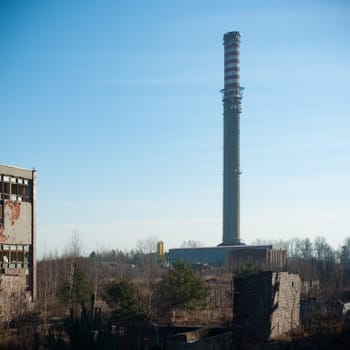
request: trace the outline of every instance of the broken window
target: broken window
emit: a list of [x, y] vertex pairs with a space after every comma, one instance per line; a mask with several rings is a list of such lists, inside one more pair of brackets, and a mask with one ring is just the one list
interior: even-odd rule
[[11, 193], [16, 194], [17, 192], [17, 184], [16, 183], [12, 183], [11, 186]]
[[18, 264], [23, 264], [24, 262], [24, 254], [23, 250], [19, 250], [21, 251], [17, 251], [17, 260]]
[[24, 201], [28, 202], [32, 200], [30, 193], [31, 193], [30, 188], [32, 188], [32, 181], [29, 182], [29, 184], [27, 179], [27, 184], [24, 185], [23, 201]]
[[3, 199], [9, 199], [10, 195], [10, 184], [8, 182], [4, 182], [3, 185]]
[[9, 246], [7, 245], [2, 245], [2, 249], [0, 251], [0, 256], [1, 258], [0, 263], [2, 267], [7, 267], [10, 265], [8, 265], [10, 260], [9, 257], [10, 253], [9, 250]]
[[8, 257], [8, 253], [4, 251], [0, 251], [0, 267], [1, 265], [4, 269], [4, 267], [8, 267], [8, 261], [9, 261]]
[[4, 244], [0, 246], [0, 264], [3, 268], [7, 267], [14, 268], [28, 268], [29, 262], [30, 245], [8, 245]]
[[0, 177], [0, 199], [9, 199], [12, 201], [19, 201], [30, 202], [32, 199], [31, 192], [32, 186], [32, 182], [31, 180], [13, 177], [8, 176], [4, 175]]
[[19, 196], [23, 196], [24, 194], [24, 186], [22, 184], [18, 184], [17, 187], [17, 193]]

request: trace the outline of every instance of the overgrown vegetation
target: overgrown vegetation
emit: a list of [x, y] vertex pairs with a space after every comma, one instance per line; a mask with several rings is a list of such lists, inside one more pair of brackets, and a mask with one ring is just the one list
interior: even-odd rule
[[108, 305], [110, 306], [114, 319], [120, 322], [134, 323], [139, 320], [145, 320], [146, 317], [144, 312], [140, 301], [137, 292], [136, 286], [131, 281], [125, 280], [114, 280], [106, 285], [105, 290], [105, 298]]
[[243, 277], [256, 274], [260, 272], [262, 270], [259, 267], [251, 264], [245, 264], [239, 268], [239, 270], [234, 272], [236, 277]]
[[[115, 250], [98, 252], [94, 251], [87, 257], [82, 256], [79, 240], [75, 237], [68, 252], [62, 255], [48, 255], [38, 262], [38, 300], [34, 311], [26, 319], [22, 316], [13, 323], [13, 328], [4, 329], [0, 342], [0, 349], [32, 349], [34, 344], [38, 344], [37, 349], [115, 349], [141, 349], [147, 337], [144, 330], [157, 324], [175, 324], [183, 314], [200, 314], [201, 310], [206, 310], [212, 315], [214, 311], [228, 315], [232, 312], [232, 292], [229, 281], [226, 285], [221, 284], [221, 275], [230, 276], [228, 267], [199, 266], [194, 270], [189, 266], [180, 262], [172, 266], [168, 266], [156, 255], [155, 238], [149, 239], [147, 243], [138, 242], [139, 249], [127, 252]], [[303, 295], [305, 301], [313, 300], [313, 309], [318, 308], [318, 312], [313, 312], [305, 328], [309, 334], [323, 334], [328, 329], [338, 329], [340, 323], [334, 316], [334, 308], [337, 301], [341, 299], [344, 287], [350, 289], [350, 285], [346, 285], [344, 270], [350, 260], [350, 239], [346, 240], [344, 246], [337, 251], [331, 249], [324, 239], [319, 238], [314, 242], [303, 240], [293, 240], [288, 245], [291, 257], [288, 261], [289, 272], [298, 272], [304, 281], [319, 281], [319, 289], [308, 286]], [[243, 275], [259, 272], [259, 268], [252, 265], [245, 265], [239, 273]], [[230, 303], [223, 303], [227, 295]], [[152, 334], [156, 337], [155, 327]]]
[[75, 307], [80, 304], [88, 302], [91, 294], [91, 288], [89, 279], [86, 273], [83, 272], [76, 262], [74, 262], [71, 267], [71, 270], [68, 276], [63, 280], [59, 293], [61, 299], [64, 304], [68, 306]]
[[169, 313], [178, 309], [192, 310], [197, 307], [204, 306], [208, 295], [208, 287], [205, 283], [191, 268], [191, 267], [178, 261], [174, 266], [169, 269], [155, 287], [156, 300], [158, 307], [158, 315], [169, 315]]

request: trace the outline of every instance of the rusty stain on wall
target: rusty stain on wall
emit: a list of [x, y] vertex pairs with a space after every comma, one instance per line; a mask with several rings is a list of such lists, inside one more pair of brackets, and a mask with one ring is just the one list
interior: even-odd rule
[[16, 201], [6, 201], [5, 206], [9, 206], [11, 210], [11, 225], [14, 225], [15, 221], [20, 217], [20, 209], [21, 203]]
[[4, 234], [4, 227], [3, 214], [4, 216], [3, 210], [3, 206], [4, 205], [0, 204], [0, 243], [2, 243], [6, 241], [6, 236]]
[[3, 230], [3, 226], [1, 223], [0, 228], [0, 243], [4, 243], [5, 242], [7, 238], [3, 233], [4, 229]]
[[4, 227], [2, 223], [0, 223], [0, 243], [2, 243], [6, 241], [6, 236], [4, 234]]
[[3, 165], [0, 164], [0, 190], [1, 194], [0, 205], [0, 285], [0, 324], [22, 317], [22, 313], [35, 300], [37, 284], [36, 279], [36, 178], [36, 172], [33, 170]]

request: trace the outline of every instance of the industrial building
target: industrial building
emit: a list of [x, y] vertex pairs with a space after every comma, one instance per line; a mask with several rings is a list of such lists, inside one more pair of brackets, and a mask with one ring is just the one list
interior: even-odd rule
[[179, 261], [183, 261], [192, 265], [203, 264], [225, 266], [229, 267], [232, 271], [239, 270], [244, 265], [258, 266], [260, 270], [277, 272], [286, 270], [287, 260], [287, 252], [281, 249], [277, 249], [271, 245], [238, 245], [234, 246], [223, 246], [211, 247], [189, 248], [181, 248], [169, 249], [168, 261], [173, 264]]
[[22, 305], [31, 303], [35, 300], [36, 294], [36, 171], [10, 166], [0, 165], [0, 321], [10, 319], [13, 305]]
[[285, 269], [287, 256], [285, 251], [268, 246], [247, 246], [242, 242], [240, 232], [240, 178], [241, 174], [240, 163], [240, 117], [242, 110], [241, 105], [243, 88], [240, 84], [240, 33], [236, 31], [225, 33], [223, 38], [224, 52], [224, 89], [221, 90], [223, 107], [223, 219], [222, 242], [216, 247], [170, 249], [168, 258], [171, 263], [182, 261], [191, 264], [209, 264], [220, 265], [229, 264], [231, 268], [235, 269], [244, 264], [254, 264], [265, 270], [281, 271]]
[[219, 265], [224, 265], [228, 263], [229, 253], [233, 250], [242, 249], [246, 246], [219, 246], [217, 247], [210, 247], [188, 248], [179, 248], [169, 249], [169, 253], [168, 258], [169, 262], [173, 264], [178, 261], [182, 261], [188, 263], [192, 265], [200, 264]]

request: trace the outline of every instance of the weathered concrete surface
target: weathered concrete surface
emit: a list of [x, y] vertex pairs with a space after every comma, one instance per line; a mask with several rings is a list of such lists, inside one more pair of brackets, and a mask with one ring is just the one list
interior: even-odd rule
[[300, 304], [301, 282], [299, 277], [297, 274], [279, 273], [280, 274], [274, 273], [272, 277], [272, 286], [275, 292], [273, 303], [273, 310], [271, 322], [271, 331], [270, 338], [277, 338], [294, 330], [299, 326], [300, 320]]
[[3, 321], [7, 322], [11, 320], [15, 319], [20, 315], [26, 311], [26, 307], [31, 300], [27, 292], [26, 279], [27, 269], [8, 268], [4, 268], [0, 274], [0, 321]]
[[[5, 299], [9, 296], [18, 296], [15, 292], [17, 289], [21, 295], [24, 286], [24, 294], [30, 295], [31, 299], [35, 301], [36, 293], [36, 171], [22, 168], [4, 165], [0, 165], [0, 257], [0, 265], [3, 269], [0, 270], [1, 287], [0, 294], [0, 308], [3, 308], [6, 303], [11, 303]], [[10, 270], [15, 268], [18, 269], [18, 273]], [[12, 285], [16, 285], [12, 293]]]
[[252, 265], [257, 267], [261, 270], [266, 271], [273, 271], [275, 272], [286, 271], [287, 259], [287, 251], [280, 249], [275, 249], [267, 247], [262, 249], [258, 249], [255, 247], [246, 246], [246, 247], [242, 249], [238, 249], [230, 251], [229, 256], [229, 265], [232, 271], [239, 270], [242, 266], [247, 265]]
[[5, 236], [5, 240], [1, 241], [4, 243], [13, 244], [22, 244], [20, 245], [32, 244], [32, 203], [12, 201], [6, 200], [4, 204], [4, 225], [3, 236]]
[[33, 171], [31, 170], [13, 166], [5, 165], [0, 165], [0, 174], [4, 174], [17, 177], [21, 177], [27, 179], [31, 179]]
[[284, 272], [280, 273], [273, 273], [269, 271], [242, 277], [238, 277], [234, 279], [234, 305], [233, 316], [234, 327], [239, 337], [250, 340], [260, 340], [274, 339], [284, 335], [296, 329], [299, 325], [300, 301], [301, 282], [298, 275]]

